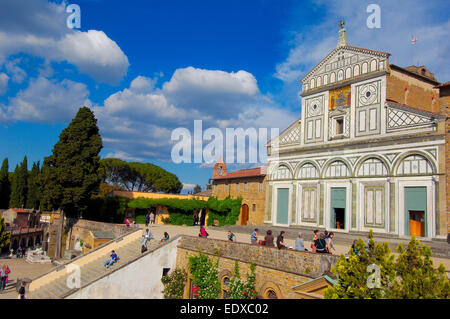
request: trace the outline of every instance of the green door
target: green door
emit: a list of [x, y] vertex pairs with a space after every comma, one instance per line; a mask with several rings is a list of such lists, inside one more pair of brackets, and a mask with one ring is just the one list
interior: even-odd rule
[[424, 228], [425, 238], [427, 235], [427, 187], [405, 187], [405, 234], [410, 236], [410, 212], [416, 212], [421, 211], [425, 212], [423, 217], [425, 226]]
[[277, 224], [282, 224], [287, 225], [288, 223], [288, 218], [289, 196], [289, 189], [287, 188], [278, 188], [277, 191], [277, 218], [276, 220]]
[[338, 228], [336, 225], [336, 216], [338, 216], [339, 222], [344, 224], [344, 228], [346, 228], [345, 222], [346, 204], [346, 187], [342, 188], [331, 188], [330, 205], [330, 228]]

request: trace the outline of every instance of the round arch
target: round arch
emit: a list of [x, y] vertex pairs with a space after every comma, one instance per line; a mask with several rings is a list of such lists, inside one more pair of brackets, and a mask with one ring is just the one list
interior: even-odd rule
[[332, 164], [335, 162], [339, 162], [339, 161], [345, 164], [346, 165], [349, 172], [349, 176], [343, 177], [341, 178], [349, 178], [354, 176], [353, 173], [352, 167], [349, 162], [345, 159], [341, 157], [336, 157], [338, 158], [333, 158], [329, 160], [324, 164], [321, 177], [326, 178], [326, 175], [327, 171], [331, 164]]
[[[310, 160], [305, 160], [298, 164], [294, 170], [294, 178], [297, 179], [300, 177], [298, 176], [302, 167], [308, 164], [314, 166], [317, 171], [317, 177], [314, 177], [316, 178], [320, 178], [322, 172], [320, 170], [319, 166], [314, 161]], [[310, 178], [313, 179], [315, 179], [314, 178]]]
[[270, 295], [269, 296], [270, 292], [271, 292], [275, 293], [276, 299], [283, 299], [283, 297], [280, 289], [277, 284], [274, 283], [269, 281], [264, 283], [259, 290], [260, 294], [261, 297], [265, 299], [269, 299]]
[[[428, 162], [431, 166], [433, 172], [429, 175], [436, 174], [437, 172], [437, 168], [433, 159], [427, 154], [421, 151], [409, 151], [402, 154], [396, 159], [392, 168], [392, 173], [394, 176], [398, 176], [397, 172], [400, 165], [403, 161], [406, 158], [410, 156], [415, 156], [413, 155], [424, 157]], [[399, 174], [402, 175], [404, 174]]]
[[[387, 160], [384, 158], [378, 155], [367, 155], [358, 160], [358, 161], [355, 166], [354, 171], [354, 175], [357, 176], [365, 176], [363, 175], [359, 175], [359, 170], [364, 162], [365, 162], [370, 159], [376, 159], [382, 162], [384, 165], [387, 171], [387, 176], [392, 175], [392, 172]], [[384, 176], [382, 175], [375, 175], [378, 176]]]
[[270, 172], [271, 180], [280, 180], [275, 178], [274, 179], [275, 175], [281, 167], [286, 167], [288, 169], [291, 176], [290, 178], [293, 178], [294, 174], [293, 175], [293, 170], [290, 164], [285, 162], [282, 162], [278, 164], [272, 172]]

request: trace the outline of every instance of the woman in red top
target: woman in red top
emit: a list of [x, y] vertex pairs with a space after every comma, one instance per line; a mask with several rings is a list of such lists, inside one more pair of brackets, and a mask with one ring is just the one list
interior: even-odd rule
[[206, 238], [208, 237], [208, 232], [207, 234], [206, 230], [204, 226], [200, 226], [200, 230], [199, 237]]

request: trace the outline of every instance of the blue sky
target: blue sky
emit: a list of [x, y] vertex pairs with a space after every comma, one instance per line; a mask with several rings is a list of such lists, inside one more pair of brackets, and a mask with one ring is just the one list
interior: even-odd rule
[[[192, 129], [194, 119], [202, 119], [204, 127], [276, 127], [282, 130], [300, 115], [299, 79], [336, 46], [338, 22], [344, 19], [350, 45], [391, 52], [390, 62], [401, 66], [424, 63], [442, 83], [450, 79], [448, 62], [450, 21], [448, 1], [377, 1], [381, 8], [381, 29], [368, 29], [366, 7], [374, 1], [346, 0], [338, 1], [313, 0], [191, 1], [157, 1], [77, 0], [70, 2], [39, 0], [2, 0], [0, 4], [0, 158], [9, 157], [11, 170], [26, 154], [30, 163], [49, 155], [61, 131], [69, 122], [81, 105], [88, 105], [96, 113], [104, 144], [101, 157], [119, 157], [124, 159], [155, 163], [178, 175], [183, 184], [204, 186], [211, 174], [211, 169], [197, 164], [175, 164], [170, 161], [170, 134], [177, 126]], [[73, 30], [67, 28], [65, 6], [72, 2], [81, 7], [81, 29]], [[419, 39], [415, 47], [410, 44], [412, 35]]]

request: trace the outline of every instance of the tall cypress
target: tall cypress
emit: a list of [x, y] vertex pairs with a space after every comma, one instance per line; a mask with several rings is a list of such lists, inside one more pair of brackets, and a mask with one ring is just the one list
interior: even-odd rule
[[28, 191], [27, 196], [26, 207], [32, 209], [38, 209], [40, 206], [40, 199], [39, 201], [40, 195], [39, 181], [40, 169], [40, 162], [38, 161], [37, 163], [33, 163], [33, 167], [28, 176]]
[[0, 207], [1, 209], [5, 209], [9, 208], [10, 197], [11, 193], [11, 182], [10, 182], [8, 170], [9, 170], [8, 158], [5, 158], [2, 164], [2, 166], [0, 170]]
[[26, 200], [28, 187], [28, 176], [27, 159], [26, 155], [20, 166], [16, 166], [13, 176], [11, 191], [10, 206], [12, 208], [24, 208], [26, 204]]
[[66, 129], [60, 134], [60, 138], [53, 148], [51, 156], [45, 158], [41, 174], [42, 196], [41, 195], [42, 206], [48, 209], [62, 209], [65, 214], [70, 217], [77, 217], [86, 209], [93, 194], [97, 193], [101, 179], [99, 172], [100, 160], [99, 153], [102, 147], [102, 142], [96, 119], [92, 111], [86, 107], [81, 107], [74, 118]]

